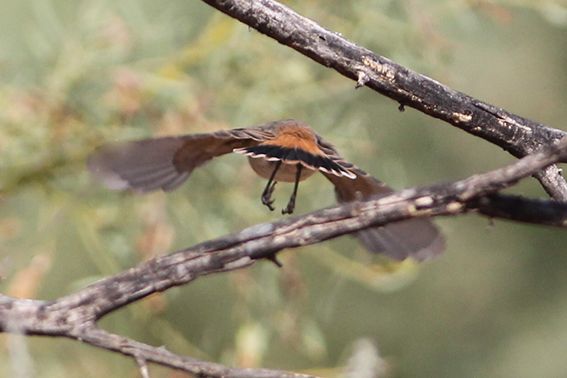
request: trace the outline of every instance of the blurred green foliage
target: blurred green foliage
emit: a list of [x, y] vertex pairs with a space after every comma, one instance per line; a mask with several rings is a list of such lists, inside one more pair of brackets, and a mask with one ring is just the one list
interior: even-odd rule
[[[172, 194], [157, 193], [144, 196], [109, 192], [91, 182], [84, 168], [85, 157], [98, 145], [108, 141], [245, 126], [283, 118], [303, 119], [336, 144], [344, 156], [397, 188], [452, 180], [500, 166], [513, 159], [498, 148], [412, 110], [400, 114], [395, 103], [366, 89], [354, 91], [354, 83], [197, 1], [2, 1], [0, 30], [0, 290], [10, 295], [45, 299], [56, 298], [149, 258], [280, 217], [277, 212], [270, 213], [258, 202], [262, 187], [241, 156], [227, 156], [194, 173], [188, 183]], [[331, 377], [341, 375], [360, 339], [370, 340], [378, 349], [384, 370], [392, 377], [560, 377], [567, 373], [567, 256], [565, 231], [488, 220], [471, 216], [439, 220], [448, 238], [447, 254], [420, 267], [411, 262], [396, 264], [365, 254], [351, 237], [283, 253], [283, 270], [263, 262], [245, 271], [202, 278], [187, 286], [156, 295], [102, 319], [107, 329], [183, 354], [236, 366], [258, 366], [304, 371]], [[409, 0], [362, 0], [353, 2], [309, 0], [285, 2], [304, 15], [362, 45], [462, 91], [532, 119], [560, 128], [567, 118], [567, 7], [560, 1]], [[29, 337], [28, 345], [36, 377], [137, 376], [136, 367], [130, 359], [67, 340]], [[334, 203], [332, 189], [321, 177], [301, 185], [297, 211], [306, 212]], [[0, 334], [0, 376], [12, 376], [9, 337]], [[535, 196], [544, 194], [535, 182], [527, 180], [513, 191]], [[183, 376], [169, 370], [151, 366], [152, 377]], [[283, 205], [292, 187], [283, 185], [277, 191], [278, 205]]]

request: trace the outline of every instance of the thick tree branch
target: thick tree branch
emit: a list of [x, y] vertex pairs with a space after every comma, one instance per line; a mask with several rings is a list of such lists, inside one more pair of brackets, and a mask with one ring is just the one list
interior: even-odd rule
[[480, 198], [472, 203], [471, 206], [478, 209], [479, 213], [490, 217], [514, 220], [515, 221], [531, 223], [554, 226], [565, 227], [567, 223], [567, 203], [552, 200], [536, 199], [529, 199], [521, 196], [513, 195], [504, 195], [499, 193], [495, 193]]
[[[566, 133], [516, 115], [452, 89], [434, 80], [402, 66], [363, 47], [358, 46], [337, 33], [325, 29], [313, 21], [302, 16], [273, 0], [202, 0], [217, 9], [287, 46], [357, 82], [357, 86], [366, 86], [398, 102], [403, 106], [409, 106], [436, 118], [443, 120], [469, 133], [482, 138], [501, 147], [516, 157], [522, 157], [535, 151], [543, 146], [552, 144], [564, 137]], [[567, 183], [556, 167], [551, 167], [535, 175], [549, 195], [558, 200], [567, 201]]]
[[[318, 211], [302, 216], [254, 226], [237, 233], [206, 242], [184, 250], [148, 261], [119, 274], [99, 281], [77, 292], [53, 301], [21, 300], [0, 295], [0, 331], [18, 333], [67, 337], [81, 340], [92, 345], [134, 357], [138, 361], [148, 361], [208, 377], [298, 377], [302, 375], [264, 370], [231, 369], [181, 356], [109, 333], [96, 327], [96, 321], [108, 313], [154, 293], [187, 283], [203, 275], [245, 267], [262, 258], [271, 258], [281, 250], [316, 243], [367, 228], [414, 217], [458, 214], [478, 209], [483, 213], [496, 217], [563, 226], [565, 205], [558, 206], [557, 211], [529, 213], [513, 212], [506, 204], [511, 198], [493, 195], [498, 191], [566, 157], [567, 153], [567, 139], [502, 168], [452, 183], [417, 189], [408, 189], [366, 202], [356, 202]], [[533, 202], [533, 206], [542, 207], [542, 203]]]

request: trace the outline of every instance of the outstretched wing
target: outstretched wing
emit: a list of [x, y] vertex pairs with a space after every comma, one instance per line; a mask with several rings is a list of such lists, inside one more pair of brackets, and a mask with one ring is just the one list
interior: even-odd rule
[[235, 148], [241, 148], [255, 145], [268, 138], [272, 137], [272, 123], [256, 127], [229, 130], [210, 133], [148, 139], [110, 144], [101, 147], [90, 156], [87, 162], [88, 167], [92, 174], [108, 188], [117, 190], [130, 189], [141, 192], [146, 192], [161, 189], [165, 191], [173, 190], [183, 183], [190, 175], [193, 170], [215, 157], [230, 153]]
[[[370, 228], [357, 232], [356, 236], [369, 251], [384, 254], [394, 259], [401, 260], [411, 257], [420, 261], [429, 259], [442, 252], [444, 248], [444, 239], [437, 227], [428, 219], [418, 218], [388, 224], [384, 226]], [[334, 184], [337, 199], [339, 203], [349, 202], [357, 200], [364, 200], [381, 197], [393, 192], [391, 188], [352, 164], [347, 162], [341, 157], [333, 146], [319, 137], [319, 146], [328, 156], [342, 166], [356, 174], [356, 178], [352, 179], [337, 176], [332, 174], [324, 173], [325, 177]]]

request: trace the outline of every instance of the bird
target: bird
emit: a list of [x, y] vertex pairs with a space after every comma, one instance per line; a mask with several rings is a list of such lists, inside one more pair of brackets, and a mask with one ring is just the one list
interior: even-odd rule
[[[294, 211], [300, 182], [320, 172], [334, 185], [337, 202], [344, 203], [378, 198], [392, 193], [393, 189], [343, 158], [334, 146], [321, 137], [305, 122], [293, 119], [285, 119], [250, 127], [230, 129], [206, 133], [161, 137], [106, 144], [95, 150], [87, 159], [87, 166], [93, 177], [111, 190], [131, 190], [144, 193], [157, 190], [172, 191], [186, 181], [194, 170], [216, 157], [231, 153], [246, 155], [253, 171], [262, 178], [267, 179], [267, 183], [261, 195], [261, 203], [273, 211], [273, 193], [278, 182], [294, 183], [294, 187], [288, 202], [281, 214], [290, 214]], [[404, 260], [409, 257], [419, 261], [431, 259], [442, 252], [445, 246], [444, 237], [431, 220], [422, 218], [414, 218], [358, 231], [355, 235], [368, 251], [383, 254], [395, 260]]]

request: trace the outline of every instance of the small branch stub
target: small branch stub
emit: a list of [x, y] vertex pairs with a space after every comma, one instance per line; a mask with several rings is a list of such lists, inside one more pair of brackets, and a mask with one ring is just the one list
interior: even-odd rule
[[363, 71], [358, 71], [358, 77], [357, 82], [355, 86], [355, 89], [358, 89], [367, 84], [370, 79], [370, 77]]

